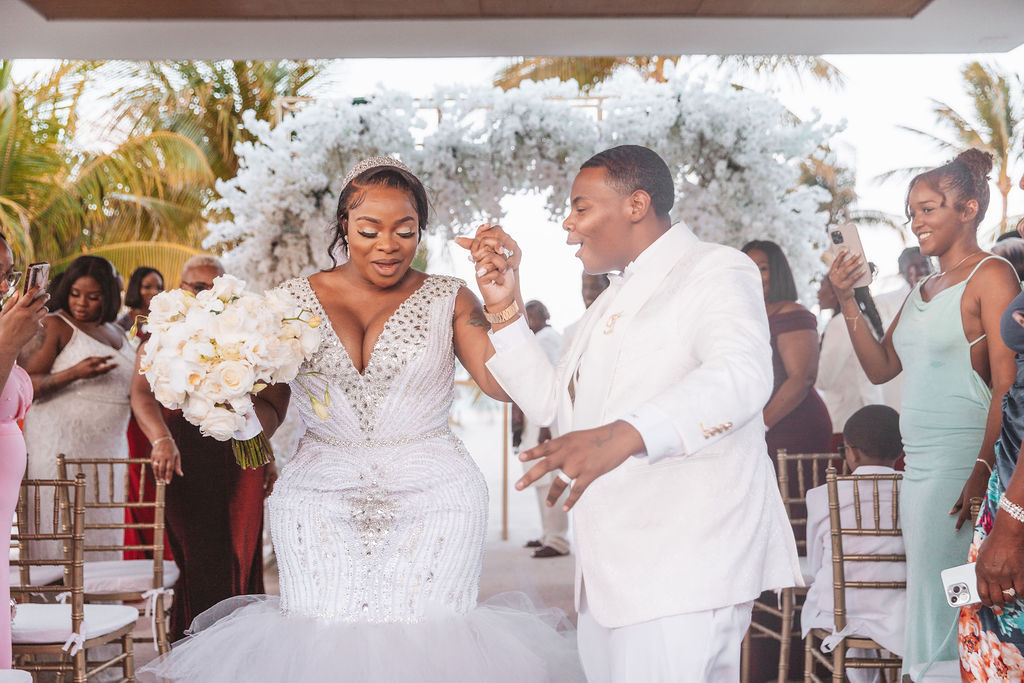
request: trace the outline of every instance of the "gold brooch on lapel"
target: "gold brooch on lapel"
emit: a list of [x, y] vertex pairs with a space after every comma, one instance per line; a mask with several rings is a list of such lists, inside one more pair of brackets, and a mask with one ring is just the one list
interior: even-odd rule
[[621, 313], [615, 313], [610, 316], [606, 322], [606, 327], [603, 334], [607, 335], [612, 334], [616, 325], [617, 321], [622, 315]]

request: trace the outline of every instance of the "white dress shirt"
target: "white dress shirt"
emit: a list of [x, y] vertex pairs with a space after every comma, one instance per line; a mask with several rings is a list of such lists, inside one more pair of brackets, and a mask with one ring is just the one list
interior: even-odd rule
[[822, 335], [817, 376], [815, 386], [825, 403], [832, 421], [832, 433], [841, 433], [846, 422], [852, 414], [864, 406], [883, 403], [882, 388], [870, 382], [858, 361], [842, 314], [836, 314], [826, 325]]
[[[831, 531], [829, 516], [827, 487], [823, 485], [807, 491], [807, 514], [808, 574], [815, 576], [801, 613], [801, 623], [803, 638], [813, 627], [834, 631], [834, 606]], [[904, 649], [906, 591], [901, 589], [846, 589], [847, 620], [849, 633], [871, 638], [891, 652], [901, 656]], [[846, 579], [856, 581], [906, 581], [906, 563], [882, 562], [846, 562]], [[843, 551], [848, 554], [905, 554], [902, 536], [843, 536]], [[839, 484], [840, 515], [844, 528], [856, 526], [852, 482], [842, 480]], [[879, 482], [880, 527], [891, 528], [892, 510], [892, 490], [890, 482]], [[869, 483], [858, 486], [865, 526], [873, 526], [873, 486]], [[853, 471], [854, 475], [881, 474], [891, 475], [897, 473], [891, 467], [862, 466]]]

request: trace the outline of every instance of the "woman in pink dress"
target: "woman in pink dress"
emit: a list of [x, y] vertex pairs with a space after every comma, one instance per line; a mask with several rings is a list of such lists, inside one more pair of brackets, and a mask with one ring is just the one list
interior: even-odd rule
[[[9, 547], [11, 526], [17, 501], [19, 488], [26, 465], [26, 447], [18, 422], [31, 404], [33, 395], [31, 381], [28, 375], [15, 361], [22, 347], [38, 333], [42, 319], [46, 314], [45, 304], [49, 297], [44, 293], [37, 299], [38, 288], [33, 288], [24, 297], [16, 292], [0, 310], [0, 382], [4, 386], [0, 395], [0, 532], [5, 547]], [[22, 274], [14, 270], [13, 255], [4, 238], [0, 234], [0, 295], [6, 296], [18, 283]], [[12, 653], [10, 619], [0, 616], [0, 669], [11, 669]], [[9, 583], [0, 581], [0, 606], [10, 602]], [[3, 576], [9, 575], [9, 557], [1, 553], [4, 566]]]

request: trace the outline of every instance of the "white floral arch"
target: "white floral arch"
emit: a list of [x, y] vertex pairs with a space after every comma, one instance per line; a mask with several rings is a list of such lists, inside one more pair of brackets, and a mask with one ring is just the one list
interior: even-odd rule
[[[256, 135], [256, 142], [239, 145], [240, 169], [236, 178], [218, 184], [220, 209], [230, 210], [231, 220], [213, 223], [205, 246], [221, 250], [230, 271], [246, 278], [254, 288], [268, 288], [279, 282], [329, 264], [327, 253], [340, 178], [361, 157], [385, 153], [400, 157], [424, 180], [435, 210], [429, 230], [450, 235], [466, 231], [482, 219], [500, 217], [502, 196], [534, 192], [542, 197], [552, 218], [561, 220], [572, 178], [580, 164], [599, 149], [626, 143], [643, 144], [657, 151], [675, 172], [677, 199], [674, 213], [703, 238], [735, 246], [754, 238], [773, 239], [785, 249], [805, 294], [813, 274], [821, 269], [818, 257], [828, 216], [817, 211], [825, 191], [798, 185], [798, 163], [817, 151], [838, 129], [815, 120], [799, 121], [770, 95], [688, 78], [684, 73], [665, 83], [644, 82], [628, 72], [604, 85], [594, 95], [605, 96], [601, 118], [578, 106], [577, 90], [572, 84], [530, 83], [506, 92], [488, 88], [442, 90], [419, 103], [407, 94], [383, 90], [358, 101], [317, 101], [272, 127], [247, 115], [244, 125]], [[440, 112], [440, 121], [431, 125], [422, 112]]]

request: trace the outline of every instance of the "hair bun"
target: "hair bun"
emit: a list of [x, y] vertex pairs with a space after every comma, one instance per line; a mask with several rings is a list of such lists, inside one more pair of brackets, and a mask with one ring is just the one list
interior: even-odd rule
[[958, 154], [954, 161], [958, 161], [966, 165], [972, 174], [976, 177], [986, 180], [993, 167], [993, 155], [989, 153], [976, 148], [970, 148]]

